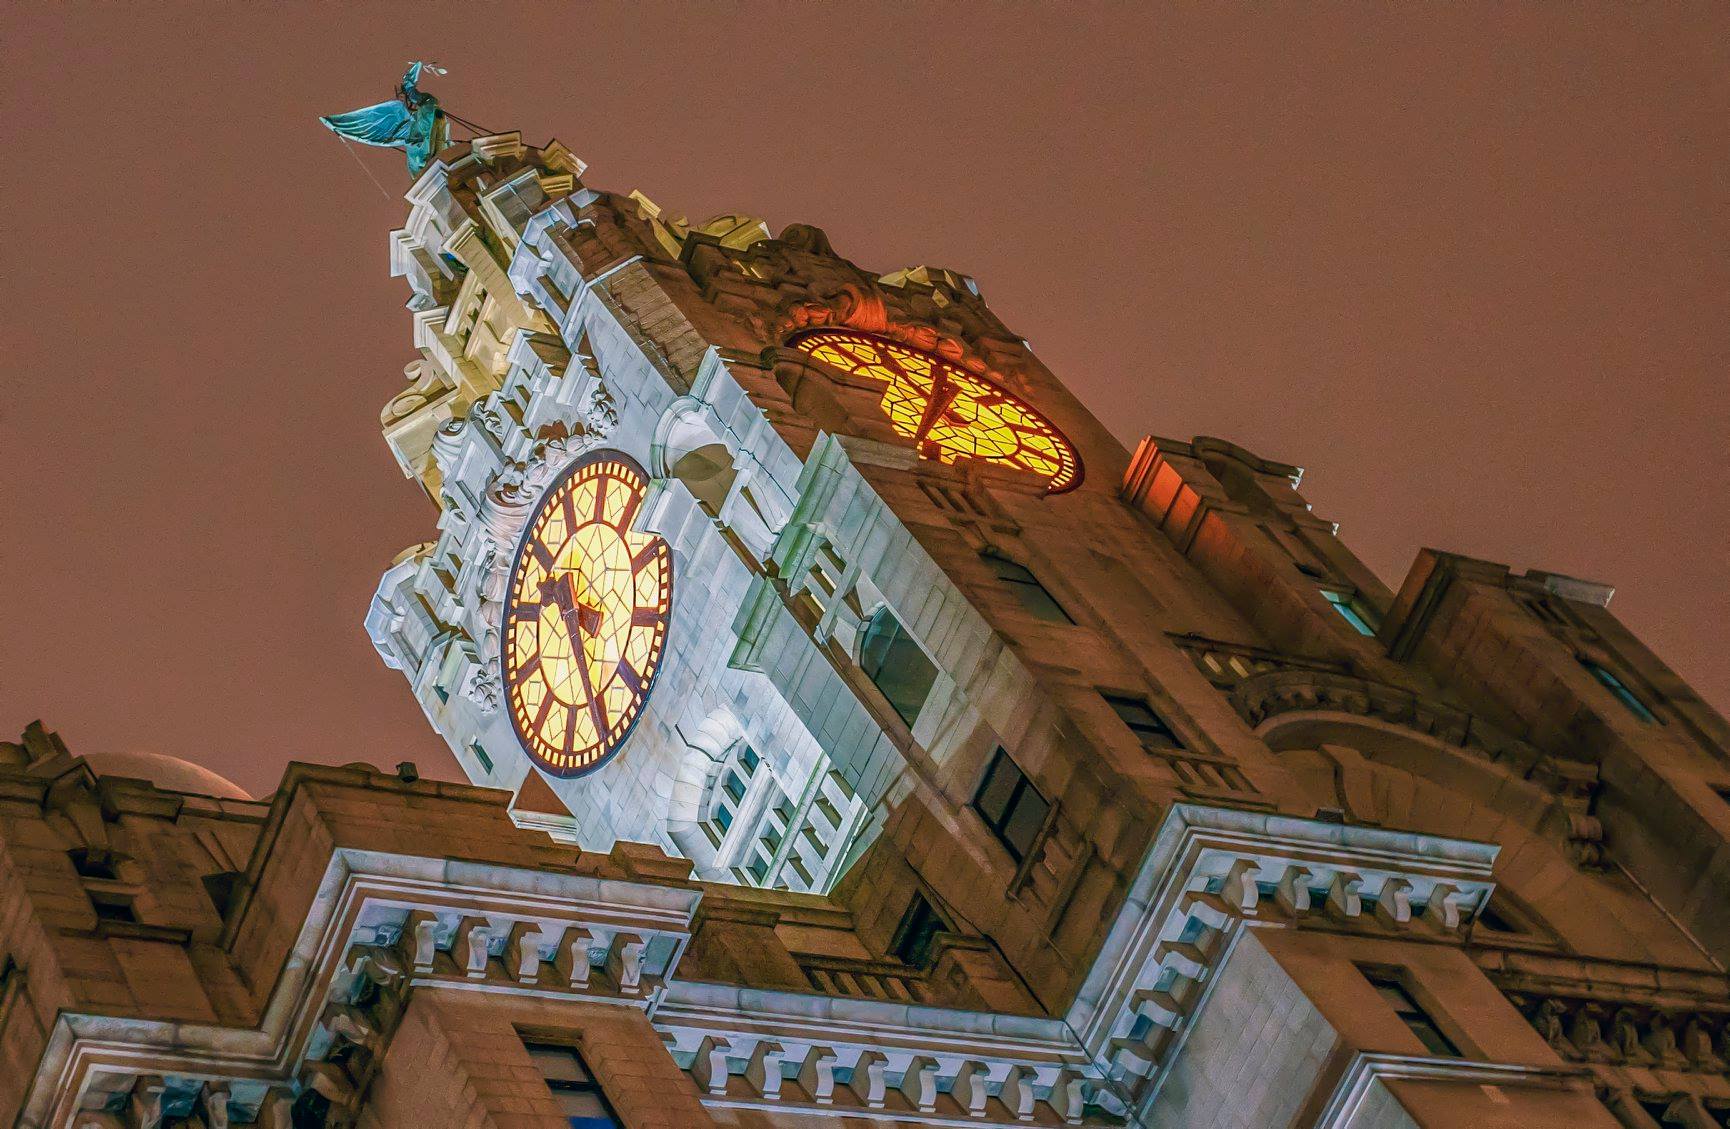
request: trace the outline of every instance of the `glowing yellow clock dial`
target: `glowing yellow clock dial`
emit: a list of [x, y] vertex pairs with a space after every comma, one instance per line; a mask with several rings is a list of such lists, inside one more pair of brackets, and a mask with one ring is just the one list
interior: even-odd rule
[[792, 344], [816, 359], [853, 377], [879, 382], [883, 387], [881, 407], [896, 432], [913, 441], [921, 455], [949, 464], [960, 458], [982, 459], [1018, 468], [1047, 479], [1051, 493], [1069, 490], [1080, 483], [1081, 463], [1071, 443], [1048, 419], [1013, 394], [936, 355], [867, 334], [843, 330], [818, 330], [800, 335]]
[[528, 754], [555, 776], [577, 775], [598, 767], [618, 749], [640, 714], [662, 660], [671, 600], [672, 573], [670, 548], [662, 537], [632, 529], [648, 483], [638, 464], [615, 452], [588, 456], [563, 473], [546, 492], [529, 523], [518, 551], [506, 604], [502, 644], [502, 679], [513, 727]]

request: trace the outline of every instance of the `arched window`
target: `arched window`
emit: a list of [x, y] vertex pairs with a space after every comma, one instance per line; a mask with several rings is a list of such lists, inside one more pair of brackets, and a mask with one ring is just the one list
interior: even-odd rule
[[1015, 598], [1022, 608], [1035, 618], [1046, 622], [1070, 624], [1076, 622], [1028, 568], [997, 553], [986, 553], [985, 557], [997, 578]]
[[1651, 723], [1657, 721], [1655, 714], [1623, 681], [1612, 672], [1596, 662], [1581, 656], [1578, 661], [1595, 679], [1615, 696], [1629, 712], [1644, 722]]
[[929, 696], [936, 678], [936, 668], [919, 645], [890, 611], [885, 607], [878, 610], [867, 623], [860, 646], [860, 666], [907, 725], [912, 726]]

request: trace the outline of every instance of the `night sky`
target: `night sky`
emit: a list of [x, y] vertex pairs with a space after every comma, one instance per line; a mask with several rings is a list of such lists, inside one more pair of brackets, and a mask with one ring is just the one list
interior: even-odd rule
[[923, 262], [973, 274], [995, 309], [1121, 436], [1213, 434], [1306, 468], [1305, 495], [1392, 587], [1424, 545], [1616, 584], [1615, 610], [1720, 708], [1730, 703], [1730, 511], [1724, 390], [1730, 323], [1730, 4], [1030, 6], [1026, 5], [150, 5], [10, 5], [0, 9], [0, 113], [7, 220], [0, 410], [0, 737], [40, 716], [78, 751], [151, 750], [192, 758], [265, 793], [288, 760], [418, 762], [427, 774], [457, 773], [398, 674], [375, 656], [361, 622], [379, 575], [399, 549], [434, 536], [435, 509], [395, 468], [376, 421], [413, 357], [404, 283], [388, 276], [387, 233], [406, 216], [400, 155], [350, 152], [314, 118], [388, 98], [408, 58], [437, 59], [451, 74], [426, 83], [458, 115], [539, 143], [556, 136], [591, 164], [590, 184], [643, 191], [677, 216], [736, 211], [825, 227], [841, 254], [882, 272]]

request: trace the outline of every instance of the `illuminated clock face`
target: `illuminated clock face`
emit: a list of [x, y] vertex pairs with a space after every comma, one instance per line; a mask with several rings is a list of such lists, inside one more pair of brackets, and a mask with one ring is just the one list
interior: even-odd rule
[[1045, 417], [1013, 394], [938, 356], [874, 336], [847, 330], [818, 330], [800, 335], [792, 344], [817, 360], [856, 378], [863, 378], [882, 385], [881, 407], [896, 432], [912, 441], [922, 456], [950, 464], [960, 458], [983, 459], [1033, 473], [1047, 480], [1052, 493], [1074, 488], [1081, 480], [1080, 460], [1066, 437]]
[[518, 550], [506, 604], [501, 656], [503, 681], [513, 726], [527, 753], [554, 775], [573, 776], [597, 768], [619, 747], [638, 718], [662, 661], [671, 600], [672, 575], [670, 546], [660, 536], [631, 529], [648, 487], [645, 474], [632, 460], [611, 452], [587, 456], [563, 473], [546, 492], [529, 523]]

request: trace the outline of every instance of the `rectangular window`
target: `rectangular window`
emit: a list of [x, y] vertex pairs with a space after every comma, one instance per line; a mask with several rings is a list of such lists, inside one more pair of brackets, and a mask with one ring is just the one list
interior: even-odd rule
[[1018, 863], [1024, 860], [1032, 849], [1052, 806], [1037, 790], [1000, 746], [974, 799], [972, 805]]
[[1432, 1054], [1449, 1057], [1463, 1057], [1459, 1049], [1441, 1030], [1434, 1020], [1409, 992], [1399, 974], [1389, 969], [1358, 965], [1359, 971], [1408, 1028]]
[[937, 669], [918, 644], [886, 607], [876, 612], [866, 626], [860, 646], [860, 666], [882, 693], [896, 712], [909, 727], [913, 725], [931, 692], [936, 680]]
[[1182, 744], [1166, 722], [1158, 715], [1146, 701], [1138, 698], [1102, 693], [1104, 699], [1145, 748], [1163, 749], [1184, 748]]
[[1643, 722], [1650, 723], [1658, 720], [1652, 711], [1613, 672], [1590, 660], [1581, 658], [1580, 662], [1596, 680], [1614, 695], [1627, 710]]
[[469, 747], [484, 772], [491, 774], [494, 770], [494, 763], [479, 742], [471, 742]]
[[910, 967], [925, 968], [930, 962], [931, 951], [936, 935], [945, 930], [944, 922], [922, 894], [915, 893], [907, 911], [897, 929], [890, 950], [894, 957]]
[[1375, 613], [1350, 594], [1324, 588], [1323, 595], [1339, 614], [1361, 635], [1373, 637], [1377, 631]]
[[603, 1092], [574, 1047], [525, 1042], [532, 1059], [572, 1129], [622, 1129], [623, 1124], [607, 1101]]
[[1018, 563], [993, 553], [987, 553], [986, 558], [998, 580], [1004, 584], [1024, 609], [1035, 618], [1047, 622], [1073, 624], [1074, 621], [1031, 571]]

